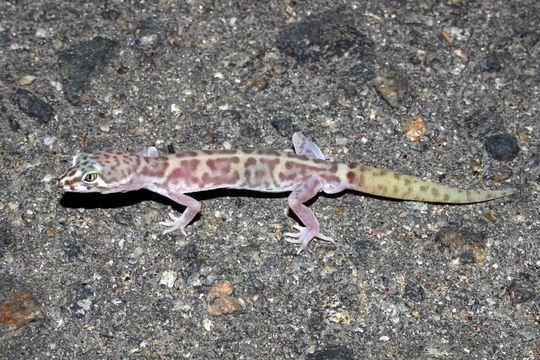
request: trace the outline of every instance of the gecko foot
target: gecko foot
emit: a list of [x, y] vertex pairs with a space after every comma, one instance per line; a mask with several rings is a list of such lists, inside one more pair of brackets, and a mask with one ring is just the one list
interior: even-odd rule
[[169, 214], [170, 218], [174, 221], [170, 222], [159, 222], [159, 225], [168, 226], [170, 227], [163, 232], [162, 235], [164, 235], [168, 233], [176, 230], [180, 230], [180, 231], [183, 235], [187, 236], [187, 234], [184, 228], [186, 224], [184, 224], [184, 219], [183, 221], [182, 217], [177, 217], [170, 213]]
[[293, 239], [285, 239], [286, 241], [291, 243], [300, 244], [296, 254], [300, 254], [308, 245], [311, 240], [315, 237], [326, 241], [333, 242], [335, 241], [331, 238], [323, 235], [318, 232], [318, 229], [312, 229], [304, 227], [298, 225], [294, 225], [295, 230], [296, 229], [300, 231], [297, 233], [285, 233], [284, 236], [286, 237], [290, 237]]

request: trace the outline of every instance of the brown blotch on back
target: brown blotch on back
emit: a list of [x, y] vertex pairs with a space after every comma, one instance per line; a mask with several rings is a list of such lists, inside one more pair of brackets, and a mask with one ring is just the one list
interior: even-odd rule
[[399, 180], [401, 176], [401, 175], [397, 173], [394, 173], [392, 174], [394, 179]]
[[432, 186], [431, 191], [434, 197], [438, 197], [440, 194], [439, 190], [437, 188], [433, 187]]
[[353, 171], [348, 171], [346, 175], [347, 178], [350, 184], [355, 184], [356, 177], [356, 173]]
[[279, 172], [278, 176], [280, 181], [284, 182], [287, 181], [291, 181], [295, 179], [297, 175], [293, 173], [289, 174], [287, 174], [284, 172]]
[[428, 188], [428, 186], [426, 185], [422, 185], [421, 184], [420, 189], [422, 192], [426, 192]]
[[213, 171], [217, 170], [216, 169], [216, 164], [217, 160], [215, 159], [210, 159], [206, 161], [206, 164], [209, 169]]
[[404, 184], [408, 186], [409, 185], [410, 185], [412, 181], [411, 180], [410, 178], [405, 178], [404, 180]]
[[209, 184], [213, 183], [213, 176], [208, 173], [209, 172], [204, 172], [202, 176], [199, 178], [201, 179], [203, 184]]
[[273, 172], [275, 167], [280, 161], [279, 157], [274, 159], [260, 159], [260, 162], [264, 164], [268, 167], [269, 172], [271, 173]]
[[[329, 169], [329, 171], [334, 172], [332, 173], [336, 173], [338, 169], [338, 164], [336, 163], [331, 163], [331, 165]], [[330, 163], [327, 161], [322, 161], [325, 163]]]
[[153, 172], [150, 167], [146, 166], [144, 166], [139, 172], [140, 175], [146, 176], [150, 176], [154, 173]]
[[380, 184], [378, 184], [376, 188], [377, 188], [378, 194], [383, 195], [383, 196], [387, 194], [388, 190], [387, 186]]
[[238, 171], [236, 169], [231, 175], [230, 181], [234, 183], [238, 182], [240, 178], [240, 175]]
[[245, 162], [245, 166], [250, 166], [255, 165], [257, 161], [256, 160], [256, 159], [252, 157], [248, 157], [250, 158], [247, 158]]
[[450, 198], [449, 194], [444, 194], [443, 196], [443, 200], [446, 201], [448, 201]]
[[194, 172], [197, 168], [200, 162], [200, 160], [196, 159], [190, 159], [192, 160], [187, 160], [181, 161], [180, 166], [182, 168], [189, 170], [190, 172]]

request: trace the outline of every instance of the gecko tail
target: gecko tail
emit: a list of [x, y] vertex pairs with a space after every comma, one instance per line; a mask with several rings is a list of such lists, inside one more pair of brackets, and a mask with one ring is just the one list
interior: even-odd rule
[[363, 166], [355, 166], [347, 175], [348, 179], [352, 184], [354, 189], [361, 192], [373, 195], [397, 199], [426, 202], [463, 204], [483, 202], [510, 195], [515, 192], [509, 189], [501, 190], [464, 190], [433, 182], [423, 180], [419, 178], [411, 176], [399, 174], [391, 171]]

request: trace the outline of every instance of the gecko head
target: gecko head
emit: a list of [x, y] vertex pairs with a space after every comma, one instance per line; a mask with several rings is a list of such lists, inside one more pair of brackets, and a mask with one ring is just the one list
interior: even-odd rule
[[137, 155], [114, 149], [103, 149], [92, 153], [79, 153], [73, 159], [72, 165], [58, 181], [58, 188], [67, 192], [77, 192], [81, 193], [96, 192], [104, 193], [115, 192], [119, 192], [124, 190], [123, 186], [127, 184], [131, 181], [131, 171], [135, 165]]

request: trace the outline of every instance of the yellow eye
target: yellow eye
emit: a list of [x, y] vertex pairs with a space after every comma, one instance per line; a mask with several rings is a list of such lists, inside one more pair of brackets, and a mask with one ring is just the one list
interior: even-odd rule
[[93, 182], [97, 179], [98, 175], [98, 173], [96, 172], [92, 172], [85, 174], [85, 175], [83, 179], [84, 181], [89, 183]]

